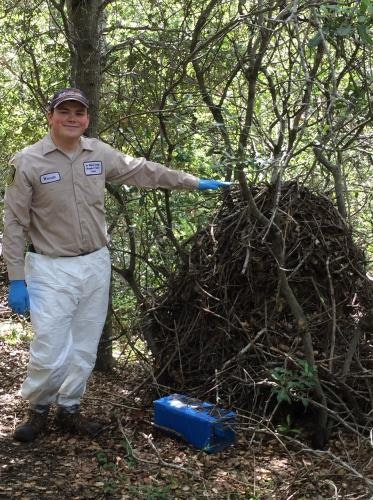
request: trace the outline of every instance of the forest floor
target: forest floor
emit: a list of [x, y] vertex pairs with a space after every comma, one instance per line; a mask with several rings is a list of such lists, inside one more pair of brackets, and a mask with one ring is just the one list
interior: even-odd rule
[[25, 415], [27, 407], [19, 395], [19, 386], [25, 375], [28, 356], [29, 337], [22, 334], [23, 325], [3, 320], [0, 325], [0, 499], [36, 500], [43, 499], [57, 500], [104, 499], [214, 499], [218, 500], [313, 499], [373, 499], [373, 493], [368, 491], [365, 479], [373, 481], [372, 447], [358, 442], [353, 438], [340, 433], [332, 438], [327, 451], [314, 451], [305, 446], [294, 446], [277, 433], [268, 433], [264, 439], [253, 438], [253, 434], [238, 430], [236, 443], [219, 453], [208, 454], [163, 434], [152, 426], [152, 400], [158, 398], [152, 388], [143, 386], [141, 390], [134, 392], [144, 381], [144, 371], [136, 360], [116, 367], [110, 374], [94, 373], [90, 380], [82, 407], [83, 414], [105, 421], [104, 431], [94, 439], [63, 434], [54, 428], [52, 412], [49, 431], [33, 443], [23, 444], [12, 440], [12, 432]]

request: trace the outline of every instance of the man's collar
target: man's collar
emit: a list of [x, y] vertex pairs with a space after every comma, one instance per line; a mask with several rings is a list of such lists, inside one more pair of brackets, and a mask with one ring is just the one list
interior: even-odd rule
[[57, 147], [54, 143], [50, 135], [51, 134], [47, 134], [42, 140], [42, 154], [45, 155], [57, 149]]
[[82, 136], [80, 139], [82, 149], [85, 150], [93, 151], [93, 146], [92, 148], [91, 142], [88, 137]]
[[[42, 140], [42, 148], [43, 150], [41, 154], [46, 155], [51, 152], [57, 150], [58, 148], [53, 141], [50, 134], [47, 134]], [[80, 139], [80, 143], [82, 150], [87, 150], [92, 151], [93, 149], [88, 138], [84, 136], [83, 135]]]

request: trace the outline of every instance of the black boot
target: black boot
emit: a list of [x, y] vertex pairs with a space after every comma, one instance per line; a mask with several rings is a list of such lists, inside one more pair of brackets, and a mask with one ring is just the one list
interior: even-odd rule
[[80, 412], [79, 405], [75, 405], [67, 407], [58, 406], [56, 417], [56, 425], [61, 428], [65, 432], [77, 434], [86, 435], [93, 437], [97, 435], [102, 429], [102, 425], [98, 422], [93, 421], [89, 420], [81, 415]]
[[29, 442], [34, 441], [36, 437], [40, 435], [46, 429], [48, 424], [48, 420], [49, 406], [40, 405], [36, 405], [35, 407], [29, 409], [28, 414], [28, 418], [18, 426], [16, 428], [13, 436], [15, 440], [23, 442]]

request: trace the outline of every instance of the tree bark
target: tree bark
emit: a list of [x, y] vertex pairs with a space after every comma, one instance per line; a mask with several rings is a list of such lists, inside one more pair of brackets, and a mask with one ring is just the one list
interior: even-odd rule
[[[104, 39], [102, 34], [105, 21], [104, 10], [102, 0], [67, 0], [67, 7], [68, 18], [67, 20], [68, 36], [70, 40], [71, 68], [71, 85], [81, 89], [86, 95], [90, 102], [90, 125], [86, 132], [88, 137], [97, 137], [98, 131], [100, 91], [102, 82], [102, 74]], [[107, 316], [99, 346], [95, 370], [108, 371], [113, 367], [112, 346], [111, 292], [110, 290], [109, 306]]]
[[341, 216], [347, 221], [347, 212], [345, 198], [344, 176], [340, 165], [334, 164], [324, 155], [320, 147], [314, 146], [313, 150], [316, 158], [333, 176], [337, 205], [338, 210]]
[[114, 359], [112, 355], [112, 338], [113, 334], [112, 325], [112, 289], [110, 286], [109, 300], [108, 311], [102, 335], [99, 343], [96, 362], [95, 365], [95, 371], [108, 372], [113, 368], [114, 364]]
[[101, 0], [91, 0], [88, 2], [84, 0], [68, 0], [67, 4], [69, 37], [71, 41], [71, 84], [83, 90], [90, 102], [90, 124], [86, 134], [92, 137], [97, 137], [98, 131], [100, 91], [101, 90], [103, 58], [104, 39], [102, 35], [103, 27], [105, 23], [105, 18]]

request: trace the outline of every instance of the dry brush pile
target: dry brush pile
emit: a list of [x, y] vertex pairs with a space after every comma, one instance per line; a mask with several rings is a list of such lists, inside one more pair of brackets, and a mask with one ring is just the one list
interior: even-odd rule
[[[278, 401], [313, 401], [314, 368], [306, 363], [299, 326], [279, 288], [278, 262], [268, 239], [268, 228], [258, 223], [238, 189], [226, 193], [221, 207], [209, 227], [197, 233], [193, 240], [189, 261], [171, 281], [166, 292], [147, 316], [146, 338], [150, 327], [158, 381], [176, 390], [213, 400], [217, 395], [225, 404], [262, 416], [272, 415]], [[282, 184], [276, 212], [276, 223], [283, 234], [285, 255], [284, 264], [287, 280], [307, 319], [307, 330], [311, 337], [317, 373], [327, 402], [329, 416], [336, 426], [343, 423], [363, 432], [372, 420], [373, 395], [372, 382], [373, 373], [372, 284], [367, 277], [364, 255], [354, 244], [351, 233], [329, 199], [293, 182]], [[257, 207], [271, 221], [276, 194], [275, 188], [267, 184], [252, 188]]]

